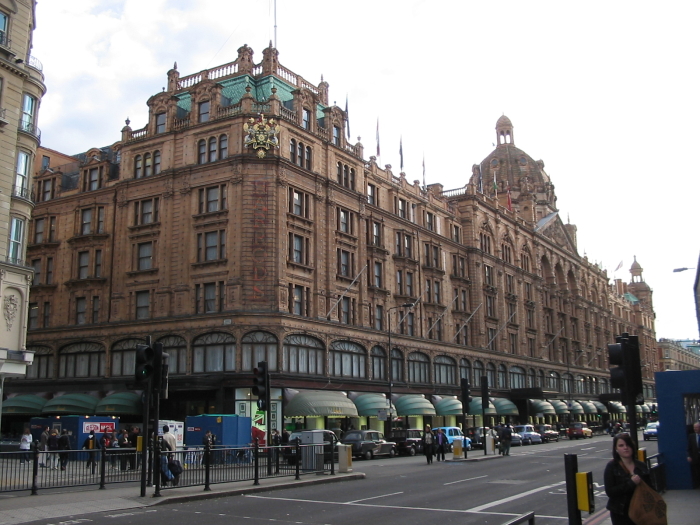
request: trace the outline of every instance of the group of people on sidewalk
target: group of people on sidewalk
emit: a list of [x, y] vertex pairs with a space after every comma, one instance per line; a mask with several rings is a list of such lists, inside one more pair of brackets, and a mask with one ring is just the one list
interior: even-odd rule
[[445, 454], [449, 449], [449, 442], [447, 437], [441, 428], [438, 428], [436, 433], [432, 431], [430, 425], [426, 425], [422, 438], [422, 448], [428, 464], [432, 464], [433, 460], [433, 457], [437, 456], [437, 461], [445, 461]]

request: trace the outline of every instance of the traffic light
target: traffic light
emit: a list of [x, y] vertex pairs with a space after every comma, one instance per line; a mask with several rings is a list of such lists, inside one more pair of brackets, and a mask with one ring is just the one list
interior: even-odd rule
[[257, 367], [253, 369], [254, 375], [252, 393], [258, 397], [257, 405], [260, 410], [267, 410], [267, 401], [269, 393], [269, 375], [267, 369], [267, 364], [264, 360], [260, 362], [258, 362]]
[[168, 390], [169, 368], [169, 354], [164, 352], [162, 343], [156, 343], [153, 345], [156, 356], [156, 362], [160, 359], [160, 364], [156, 366], [156, 370], [159, 379], [158, 388], [160, 391], [160, 399], [168, 399]]
[[489, 395], [488, 376], [481, 376], [481, 390], [482, 408], [485, 416], [485, 412], [489, 407]]
[[631, 405], [644, 401], [638, 401], [638, 396], [641, 396], [643, 389], [639, 351], [638, 336], [629, 336], [626, 332], [616, 338], [616, 344], [608, 344], [609, 364], [618, 366], [610, 369], [610, 386], [621, 390], [624, 404]]
[[155, 354], [154, 350], [151, 346], [144, 344], [137, 344], [135, 352], [135, 382], [139, 385], [147, 385], [150, 378], [154, 375], [155, 369]]
[[162, 343], [156, 343], [152, 345], [154, 357], [153, 360], [153, 381], [152, 386], [154, 391], [156, 390], [160, 390], [162, 383], [163, 346]]
[[465, 407], [468, 408], [473, 399], [470, 392], [471, 386], [467, 378], [461, 378], [461, 384], [462, 402]]

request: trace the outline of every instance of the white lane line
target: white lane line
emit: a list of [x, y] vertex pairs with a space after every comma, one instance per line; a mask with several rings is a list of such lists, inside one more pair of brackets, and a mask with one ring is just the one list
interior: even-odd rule
[[586, 448], [581, 448], [581, 450], [593, 450], [597, 447], [588, 447]]
[[356, 500], [348, 502], [346, 503], [356, 503], [360, 502], [379, 498], [396, 495], [401, 494], [403, 494], [403, 492], [397, 492], [395, 493], [381, 495], [373, 497]]
[[460, 480], [454, 481], [452, 482], [444, 483], [445, 486], [458, 483], [469, 481], [482, 478], [489, 477], [486, 475], [482, 475], [484, 476], [479, 476], [471, 478]]
[[541, 491], [546, 490], [563, 485], [567, 482], [562, 481], [557, 483], [534, 489], [499, 500], [483, 505], [469, 509], [467, 510], [471, 512], [476, 512], [484, 510], [489, 508], [495, 506], [519, 499]]

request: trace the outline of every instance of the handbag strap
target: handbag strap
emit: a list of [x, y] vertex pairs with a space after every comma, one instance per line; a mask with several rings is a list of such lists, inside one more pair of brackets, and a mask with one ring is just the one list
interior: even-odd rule
[[619, 463], [625, 472], [631, 476], [634, 475], [634, 471], [630, 472], [630, 471], [622, 461], [620, 459]]

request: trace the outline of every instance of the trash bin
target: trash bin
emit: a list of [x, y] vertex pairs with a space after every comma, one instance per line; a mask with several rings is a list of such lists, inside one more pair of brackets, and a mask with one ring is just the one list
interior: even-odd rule
[[352, 445], [337, 444], [338, 451], [339, 465], [339, 472], [341, 473], [352, 472]]
[[463, 452], [462, 443], [461, 439], [455, 439], [452, 445], [453, 459], [459, 459], [463, 458]]
[[487, 435], [486, 437], [485, 435], [485, 440], [486, 454], [494, 454], [496, 453], [495, 448], [495, 439], [492, 435]]

